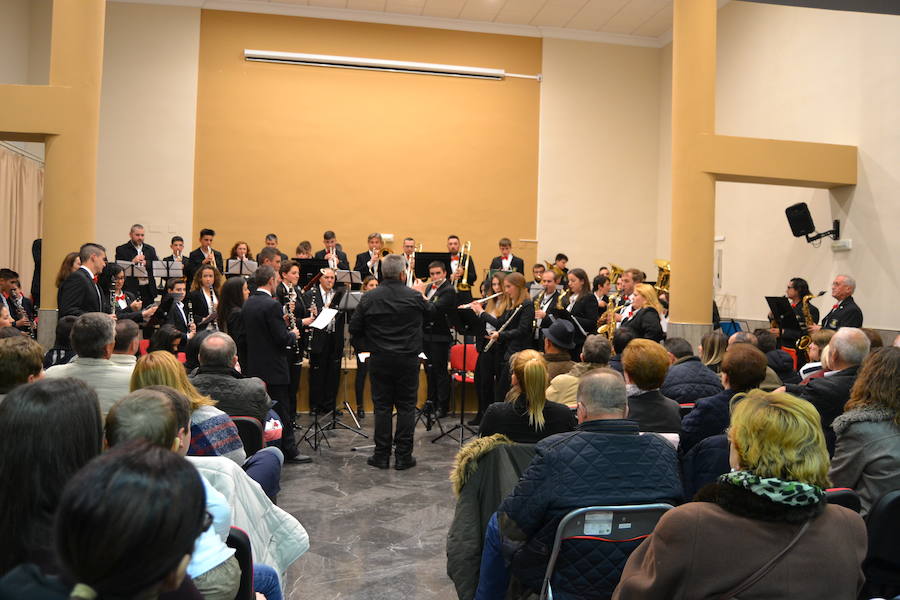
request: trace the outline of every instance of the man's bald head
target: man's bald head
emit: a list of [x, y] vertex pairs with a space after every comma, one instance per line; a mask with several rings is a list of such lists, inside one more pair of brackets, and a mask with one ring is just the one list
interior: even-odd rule
[[758, 347], [758, 341], [757, 337], [753, 334], [749, 332], [740, 331], [731, 335], [728, 341], [728, 345], [729, 347], [737, 343], [747, 343], [752, 345]]
[[201, 366], [232, 368], [235, 364], [237, 359], [237, 351], [235, 341], [228, 335], [221, 332], [215, 332], [205, 337], [200, 347], [199, 356], [199, 362]]

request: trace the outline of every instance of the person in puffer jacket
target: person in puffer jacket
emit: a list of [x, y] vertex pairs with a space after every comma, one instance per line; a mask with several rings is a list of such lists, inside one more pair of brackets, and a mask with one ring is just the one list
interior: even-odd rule
[[783, 383], [788, 384], [795, 384], [800, 382], [800, 377], [796, 371], [792, 356], [787, 352], [777, 347], [777, 341], [774, 335], [769, 331], [765, 329], [759, 329], [754, 331], [758, 341], [758, 347], [766, 356], [768, 365], [776, 374]]
[[[621, 375], [610, 369], [600, 369], [582, 378], [579, 384], [577, 411], [579, 425], [575, 431], [553, 435], [537, 444], [535, 457], [519, 483], [498, 509], [496, 521], [504, 560], [515, 580], [511, 587], [513, 598], [540, 590], [559, 520], [573, 509], [594, 505], [622, 505], [660, 502], [679, 503], [682, 492], [675, 449], [660, 436], [653, 434], [640, 435], [637, 423], [628, 419], [625, 383]], [[617, 544], [614, 557], [608, 544], [593, 545], [583, 548], [574, 542], [566, 545], [557, 568], [560, 584], [554, 587], [554, 598], [599, 598], [612, 593], [628, 555], [633, 548]], [[601, 571], [579, 569], [566, 559], [567, 552], [575, 552], [593, 564], [609, 564]], [[503, 597], [485, 593], [481, 580], [476, 598]], [[492, 546], [486, 542], [485, 553]]]
[[670, 356], [672, 363], [660, 390], [663, 395], [681, 404], [694, 403], [699, 399], [715, 395], [723, 390], [719, 376], [702, 363], [694, 354], [690, 343], [682, 338], [669, 338], [663, 344]]

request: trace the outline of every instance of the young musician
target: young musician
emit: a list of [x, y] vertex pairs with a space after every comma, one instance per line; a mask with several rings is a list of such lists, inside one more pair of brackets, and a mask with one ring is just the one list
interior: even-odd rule
[[[310, 408], [324, 414], [334, 411], [341, 414], [336, 407], [336, 399], [340, 376], [340, 363], [344, 341], [344, 328], [345, 314], [340, 311], [325, 329], [315, 329], [311, 332], [310, 353], [309, 357], [310, 365], [309, 392]], [[318, 315], [326, 308], [337, 308], [338, 293], [334, 289], [336, 276], [333, 269], [323, 269], [319, 282], [304, 295], [304, 304], [308, 307], [315, 306]]]
[[166, 288], [167, 296], [160, 305], [160, 315], [163, 315], [163, 322], [172, 326], [182, 334], [182, 347], [186, 347], [187, 341], [193, 337], [196, 332], [196, 324], [193, 317], [191, 300], [186, 297], [186, 284], [184, 278], [170, 278]]
[[543, 351], [544, 347], [542, 330], [550, 327], [553, 321], [551, 317], [555, 318], [559, 315], [556, 308], [558, 299], [561, 292], [558, 287], [556, 277], [554, 272], [545, 270], [542, 274], [541, 280], [542, 290], [534, 301], [535, 311], [535, 320], [536, 326], [532, 335], [533, 342], [532, 346], [535, 350]]
[[432, 283], [425, 288], [424, 294], [427, 301], [435, 306], [435, 310], [427, 315], [423, 324], [423, 332], [424, 352], [427, 358], [425, 368], [428, 386], [426, 402], [434, 407], [437, 418], [445, 418], [449, 410], [450, 382], [448, 370], [449, 350], [452, 339], [449, 320], [457, 305], [457, 295], [454, 285], [447, 277], [445, 264], [439, 261], [435, 261], [429, 264], [429, 273]]
[[554, 262], [554, 266], [562, 272], [562, 277], [566, 281], [569, 270], [567, 267], [568, 259], [567, 255], [562, 253], [558, 253], [555, 257]]
[[[460, 252], [461, 246], [459, 237], [455, 235], [449, 235], [447, 241], [447, 247], [450, 254], [450, 280], [458, 288], [458, 283], [462, 282], [465, 269], [465, 265], [460, 259], [461, 257]], [[462, 291], [458, 290], [458, 301], [461, 303], [471, 302], [472, 298], [471, 289], [477, 279], [477, 272], [474, 261], [471, 257], [467, 260], [468, 264], [468, 273], [466, 281], [470, 287], [470, 291]]]
[[155, 249], [148, 244], [144, 244], [145, 230], [142, 224], [133, 224], [129, 233], [130, 241], [117, 247], [115, 251], [115, 261], [128, 261], [135, 265], [143, 266], [147, 269], [148, 277], [126, 277], [124, 289], [143, 301], [143, 305], [150, 305], [155, 299], [158, 292], [156, 282], [152, 272], [152, 263], [159, 260]]
[[[277, 235], [273, 233], [270, 233], [265, 236], [265, 243], [264, 247], [273, 248], [277, 251], [280, 256], [282, 262], [288, 262], [289, 257], [278, 249], [278, 239]], [[256, 258], [256, 262], [259, 263], [260, 261], [260, 255], [258, 254]], [[247, 257], [248, 259], [250, 255], [249, 251]]]
[[[494, 402], [497, 377], [500, 367], [501, 358], [496, 344], [489, 350], [485, 350], [488, 335], [497, 329], [485, 318], [478, 318], [479, 329], [475, 334], [476, 349], [478, 353], [474, 377], [478, 403], [478, 411], [476, 415], [468, 424], [476, 426], [480, 424], [482, 418], [489, 405]], [[485, 281], [482, 286], [482, 294], [484, 298], [498, 294], [502, 295], [504, 274], [498, 271], [493, 274], [490, 279]], [[483, 307], [484, 311], [496, 318], [502, 314], [502, 297], [496, 297], [484, 302]]]
[[97, 244], [89, 243], [82, 245], [79, 251], [79, 258], [81, 265], [66, 277], [59, 288], [57, 301], [59, 318], [69, 315], [79, 316], [87, 312], [102, 312], [103, 302], [103, 295], [97, 284], [97, 277], [104, 267], [106, 262], [105, 248]]
[[37, 315], [31, 300], [22, 294], [19, 279], [17, 277], [11, 283], [8, 295], [9, 305], [13, 310], [11, 316], [15, 321], [12, 325], [24, 332], [30, 332], [32, 328]]
[[663, 311], [653, 287], [647, 284], [642, 283], [636, 285], [632, 306], [634, 312], [621, 322], [621, 327], [631, 329], [637, 338], [649, 339], [658, 342], [665, 337], [661, 322]]
[[30, 326], [29, 313], [26, 309], [25, 314], [20, 316], [16, 298], [21, 298], [23, 311], [25, 308], [25, 299], [19, 294], [15, 294], [18, 290], [18, 282], [19, 274], [7, 268], [0, 269], [0, 270], [0, 306], [5, 306], [14, 322], [14, 326], [20, 329], [26, 329]]
[[511, 251], [512, 243], [510, 239], [505, 237], [500, 239], [498, 243], [500, 252], [500, 255], [494, 258], [489, 267], [493, 270], [497, 269], [505, 271], [516, 271], [524, 275], [524, 259], [512, 255]]
[[[99, 284], [102, 290], [114, 290], [107, 296], [112, 296], [113, 304], [112, 308], [118, 320], [126, 319], [141, 323], [148, 322], [158, 309], [157, 305], [142, 310], [143, 301], [133, 293], [124, 289], [126, 278], [123, 267], [115, 263], [109, 263], [99, 277]], [[105, 307], [108, 307], [108, 299], [105, 299]]]
[[[220, 271], [208, 264], [200, 267], [196, 273], [192, 282], [190, 296], [193, 309], [193, 315], [199, 329], [203, 330], [210, 326], [216, 328], [215, 319], [223, 279]], [[212, 315], [212, 320], [207, 319]], [[202, 321], [208, 321], [205, 325]]]
[[[292, 262], [282, 262], [280, 268], [280, 281], [277, 285], [275, 297], [282, 306], [285, 315], [293, 314], [293, 322], [299, 326], [308, 326], [315, 318], [310, 317], [304, 305], [301, 297], [303, 293], [297, 284], [300, 277], [299, 266]], [[288, 367], [290, 376], [288, 410], [293, 425], [296, 413], [296, 403], [301, 377], [303, 352], [302, 339], [298, 337], [294, 345], [286, 349], [288, 358]], [[288, 329], [292, 322], [288, 319]]]
[[367, 239], [368, 246], [368, 250], [357, 255], [354, 268], [360, 275], [362, 280], [369, 276], [375, 277], [380, 282], [382, 277], [380, 270], [381, 251], [383, 246], [383, 241], [381, 233], [370, 233]]
[[[772, 328], [768, 331], [779, 337], [781, 346], [785, 346], [790, 348], [794, 348], [797, 342], [805, 333], [806, 328], [805, 317], [803, 310], [802, 298], [810, 294], [809, 286], [806, 280], [801, 278], [792, 278], [789, 282], [786, 289], [786, 296], [790, 303], [798, 322], [801, 326], [800, 330], [790, 328], [781, 330], [777, 328]], [[808, 307], [813, 325], [818, 323], [820, 315], [818, 308], [809, 301]]]
[[307, 241], [301, 241], [297, 246], [295, 250], [295, 259], [311, 259], [313, 258], [311, 242]]
[[591, 292], [586, 272], [581, 268], [571, 269], [567, 276], [569, 285], [568, 292], [562, 299], [562, 308], [572, 321], [575, 326], [575, 347], [571, 352], [573, 360], [579, 361], [582, 347], [587, 335], [596, 332], [598, 316], [598, 305], [595, 297]]
[[524, 276], [518, 272], [507, 274], [503, 281], [503, 292], [500, 317], [495, 317], [481, 307], [480, 303], [473, 303], [472, 308], [477, 315], [495, 328], [487, 337], [499, 346], [499, 354], [501, 358], [495, 391], [495, 401], [503, 401], [511, 386], [511, 376], [509, 368], [509, 359], [515, 352], [531, 347], [532, 337], [532, 328], [535, 315], [534, 306], [527, 290]]
[[221, 253], [211, 248], [215, 235], [215, 231], [211, 229], [205, 228], [200, 231], [199, 240], [200, 244], [198, 248], [192, 251], [189, 256], [188, 262], [185, 268], [185, 277], [187, 281], [193, 281], [195, 274], [201, 266], [207, 265], [214, 266], [220, 273], [224, 272], [224, 265]]
[[533, 281], [529, 283], [529, 291], [533, 299], [537, 298], [544, 289], [542, 281], [542, 277], [546, 269], [544, 265], [539, 263], [537, 263], [532, 266]]
[[350, 270], [349, 262], [345, 253], [341, 250], [337, 249], [337, 242], [335, 233], [330, 230], [324, 232], [323, 237], [323, 245], [326, 247], [315, 254], [314, 258], [321, 260], [328, 260], [330, 269], [337, 270]]
[[598, 302], [598, 313], [601, 318], [604, 314], [610, 301], [609, 294], [611, 287], [611, 283], [607, 275], [597, 275], [592, 282], [592, 290]]
[[[184, 239], [180, 236], [173, 236], [170, 241], [170, 248], [172, 253], [161, 260], [166, 261], [175, 262], [185, 267], [187, 263], [187, 257], [183, 256], [184, 246]], [[167, 289], [170, 278], [163, 278], [161, 283], [163, 292], [166, 288]]]
[[[365, 383], [368, 376], [368, 361], [362, 361], [359, 355], [363, 352], [371, 352], [369, 346], [366, 340], [366, 335], [353, 335], [351, 341], [357, 364], [355, 383], [355, 392], [357, 411], [357, 417], [361, 419], [365, 419], [364, 400]], [[380, 282], [374, 276], [370, 275], [362, 280], [361, 291], [364, 294], [378, 287]]]

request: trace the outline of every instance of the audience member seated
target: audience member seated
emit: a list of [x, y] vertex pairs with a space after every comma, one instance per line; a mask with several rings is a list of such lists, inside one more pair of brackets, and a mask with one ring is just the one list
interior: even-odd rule
[[137, 324], [133, 320], [127, 319], [116, 321], [115, 330], [115, 342], [110, 360], [118, 365], [128, 368], [129, 370], [133, 370], [136, 362], [141, 339], [141, 332]]
[[43, 356], [41, 346], [28, 336], [19, 336], [14, 338], [0, 339], [0, 402], [14, 388], [23, 384], [32, 382], [42, 378], [44, 373], [42, 364]]
[[865, 517], [873, 505], [886, 493], [900, 488], [900, 348], [888, 347], [871, 352], [862, 364], [843, 414], [835, 418], [832, 424], [836, 437], [835, 451], [829, 476], [835, 486], [852, 488], [859, 494], [862, 506], [861, 515]]
[[870, 341], [870, 350], [884, 347], [884, 342], [880, 334], [874, 329], [870, 328], [862, 327], [861, 330], [868, 337]]
[[[553, 436], [537, 444], [536, 456], [518, 484], [489, 523], [485, 538], [477, 599], [503, 598], [508, 583], [507, 566], [516, 583], [534, 592], [540, 590], [556, 529], [561, 518], [573, 509], [596, 505], [662, 502], [677, 503], [681, 496], [676, 453], [670, 444], [657, 435], [639, 435], [639, 424], [629, 419], [625, 383], [619, 374], [609, 369], [601, 369], [583, 377], [579, 384], [577, 413], [579, 424], [575, 431]], [[583, 576], [576, 563], [559, 563], [558, 570], [563, 580], [573, 580]], [[611, 556], [590, 555], [590, 563], [616, 559]]]
[[[773, 391], [781, 387], [783, 383], [775, 371], [767, 363], [766, 376], [763, 382], [759, 387], [764, 391]], [[729, 338], [728, 343], [729, 348], [735, 344], [744, 343], [749, 344], [759, 349], [758, 338], [753, 333], [740, 331], [734, 334]]]
[[628, 345], [635, 337], [634, 331], [628, 328], [620, 329], [615, 330], [612, 343], [614, 353], [609, 361], [609, 367], [623, 374], [622, 360], [622, 356], [625, 349]]
[[[190, 443], [189, 404], [186, 398], [181, 403], [173, 401], [170, 396], [157, 390], [146, 388], [131, 393], [113, 406], [106, 420], [106, 439], [109, 446], [114, 448], [138, 440], [143, 440], [157, 447], [185, 456]], [[225, 497], [214, 488], [201, 476], [205, 493], [206, 511], [212, 516], [212, 526], [201, 533], [187, 568], [187, 573], [206, 600], [233, 600], [237, 594], [242, 572], [233, 551], [225, 544], [232, 522], [232, 510]], [[254, 565], [254, 583], [278, 581], [277, 574], [264, 565]], [[255, 585], [255, 590], [269, 597], [281, 597], [280, 585], [273, 589], [261, 589]]]
[[548, 379], [551, 380], [558, 375], [569, 372], [574, 364], [570, 350], [576, 347], [575, 338], [575, 328], [571, 321], [557, 318], [549, 327], [542, 330], [544, 342], [544, 358], [547, 363]]
[[580, 378], [586, 374], [600, 368], [607, 368], [611, 352], [611, 348], [607, 337], [595, 334], [587, 337], [583, 345], [580, 357], [582, 362], [576, 363], [568, 373], [552, 378], [546, 394], [548, 400], [564, 404], [573, 410], [577, 403], [577, 389]]
[[499, 433], [518, 443], [534, 443], [551, 435], [572, 430], [575, 425], [575, 417], [567, 407], [559, 403], [546, 401], [547, 377], [547, 365], [541, 354], [533, 350], [523, 350], [512, 356], [512, 385], [505, 401], [491, 404], [486, 411], [479, 429], [479, 436], [484, 437]]
[[257, 418], [264, 426], [272, 403], [267, 393], [265, 385], [259, 378], [245, 378], [234, 368], [238, 361], [236, 344], [229, 335], [219, 332], [212, 332], [204, 338], [199, 349], [199, 368], [189, 379], [199, 393], [210, 397], [215, 401], [218, 408], [231, 416], [251, 416]]
[[[0, 339], [3, 339], [21, 337], [28, 335], [12, 325], [2, 325], [2, 319], [0, 319]], [[5, 307], [0, 307], [0, 308], [5, 309]]]
[[806, 385], [786, 385], [784, 390], [812, 403], [820, 413], [826, 441], [830, 454], [834, 453], [834, 432], [832, 428], [832, 421], [843, 412], [844, 406], [850, 398], [850, 391], [857, 378], [859, 367], [869, 352], [870, 343], [868, 338], [859, 328], [840, 328], [829, 343], [828, 361], [831, 369], [824, 377], [810, 380]]
[[56, 548], [64, 573], [61, 579], [47, 577], [31, 565], [21, 567], [0, 582], [0, 597], [54, 600], [109, 598], [163, 598], [186, 583], [185, 571], [197, 538], [209, 525], [204, 507], [204, 491], [195, 471], [188, 462], [169, 452], [140, 443], [129, 447], [112, 451], [93, 460], [74, 476], [62, 492], [55, 528]]
[[767, 329], [756, 329], [753, 334], [757, 337], [758, 348], [766, 355], [768, 365], [776, 374], [782, 383], [800, 383], [801, 380], [795, 369], [793, 357], [787, 352], [777, 347], [777, 337]]
[[664, 396], [659, 389], [664, 381], [669, 365], [668, 353], [659, 343], [644, 339], [635, 339], [628, 345], [623, 354], [622, 361], [627, 388], [629, 419], [638, 422], [641, 432], [679, 433], [681, 429], [680, 407], [678, 403]]
[[53, 518], [64, 486], [77, 471], [100, 453], [103, 445], [103, 427], [96, 392], [80, 380], [67, 378], [42, 380], [15, 388], [0, 403], [0, 481], [5, 482], [0, 488], [0, 545], [0, 576], [22, 563], [32, 563], [49, 576], [60, 572], [54, 556]]
[[722, 374], [723, 390], [709, 397], [698, 400], [693, 410], [682, 419], [681, 444], [680, 449], [683, 455], [690, 451], [692, 447], [708, 437], [722, 434], [729, 425], [732, 400], [735, 396], [759, 387], [765, 377], [767, 363], [765, 355], [757, 348], [749, 344], [738, 343], [729, 347], [722, 362]]
[[715, 330], [704, 335], [699, 346], [700, 359], [702, 363], [715, 373], [720, 372], [721, 363], [728, 345], [728, 339], [721, 330]]
[[184, 367], [188, 374], [192, 374], [200, 366], [199, 355], [201, 346], [204, 340], [216, 330], [210, 328], [199, 331], [189, 339], [187, 343], [184, 347], [185, 357]]
[[[844, 507], [828, 504], [823, 489], [828, 487], [828, 457], [818, 415], [810, 404], [788, 394], [753, 391], [734, 407], [729, 434], [732, 472], [724, 474], [717, 483], [700, 490], [700, 501], [688, 503], [666, 512], [651, 535], [630, 555], [613, 600], [668, 600], [672, 598], [764, 598], [768, 600], [856, 598], [864, 581], [861, 565], [867, 549], [865, 524], [858, 514]], [[768, 570], [759, 569], [771, 561]]]
[[182, 338], [187, 339], [174, 325], [167, 324], [160, 327], [151, 337], [148, 347], [148, 353], [158, 351], [164, 351], [176, 355], [181, 351]]
[[801, 379], [805, 379], [822, 368], [821, 362], [821, 357], [822, 353], [828, 345], [836, 331], [829, 329], [820, 329], [810, 334], [810, 344], [807, 349], [808, 362], [799, 369], [799, 374]]
[[115, 402], [128, 393], [132, 369], [117, 364], [110, 360], [115, 342], [115, 322], [105, 313], [85, 313], [78, 317], [71, 332], [72, 346], [77, 355], [73, 360], [66, 364], [57, 365], [46, 369], [46, 378], [73, 377], [82, 380], [96, 391], [103, 416]]
[[71, 332], [77, 319], [75, 316], [70, 315], [58, 318], [55, 331], [55, 341], [53, 347], [44, 354], [43, 365], [45, 369], [55, 365], [66, 364], [74, 358], [76, 352], [72, 349], [71, 342]]
[[701, 362], [700, 358], [694, 355], [691, 344], [685, 339], [676, 337], [667, 339], [663, 344], [668, 353], [671, 364], [660, 390], [662, 394], [680, 404], [694, 403], [699, 399], [717, 394], [722, 391], [723, 387], [719, 377], [711, 370]]

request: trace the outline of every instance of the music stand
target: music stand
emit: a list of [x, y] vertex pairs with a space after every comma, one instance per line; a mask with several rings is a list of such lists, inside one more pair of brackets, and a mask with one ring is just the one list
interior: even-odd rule
[[231, 275], [248, 277], [256, 272], [258, 268], [258, 263], [248, 259], [228, 259], [226, 265], [226, 275]]
[[181, 262], [168, 260], [166, 261], [153, 261], [152, 266], [153, 276], [162, 278], [166, 280], [174, 278], [179, 278], [183, 277], [184, 264]]
[[146, 266], [133, 263], [129, 261], [116, 261], [116, 263], [123, 268], [126, 277], [143, 278], [148, 279], [149, 277]]
[[359, 285], [363, 282], [359, 272], [351, 270], [335, 270], [336, 280], [336, 284], [343, 284], [348, 286]]
[[433, 261], [441, 262], [444, 264], [446, 273], [450, 274], [450, 268], [451, 262], [449, 252], [418, 252], [415, 254], [414, 269], [416, 279], [426, 280], [430, 277], [429, 266]]
[[304, 287], [315, 275], [319, 273], [321, 269], [328, 268], [328, 261], [323, 259], [295, 259], [300, 268], [300, 278], [298, 284], [300, 287]]
[[[480, 328], [478, 318], [471, 309], [456, 309], [452, 325], [463, 338], [463, 370], [461, 382], [462, 386], [459, 411], [460, 415], [460, 422], [431, 440], [433, 444], [445, 436], [457, 440], [461, 449], [466, 438], [466, 432], [470, 433], [472, 437], [477, 437], [478, 432], [465, 423], [465, 413], [467, 368], [467, 354], [468, 344], [465, 339], [470, 336], [475, 336]], [[460, 430], [458, 439], [452, 435], [456, 430]]]
[[765, 298], [774, 319], [782, 331], [786, 329], [803, 330], [791, 305], [788, 299], [782, 296], [776, 297], [771, 297], [767, 296]]

